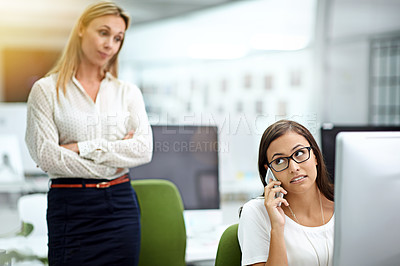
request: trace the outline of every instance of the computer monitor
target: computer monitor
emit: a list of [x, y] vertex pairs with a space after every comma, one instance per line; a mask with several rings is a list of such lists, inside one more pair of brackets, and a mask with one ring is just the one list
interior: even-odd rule
[[26, 103], [0, 103], [0, 134], [12, 135], [16, 136], [18, 141], [21, 160], [22, 160], [23, 172], [26, 176], [39, 176], [46, 175], [46, 173], [38, 167], [31, 157], [25, 142], [26, 121], [27, 113], [27, 107]]
[[23, 182], [24, 180], [24, 176], [21, 158], [20, 157], [20, 151], [17, 136], [14, 135], [0, 134], [0, 184], [14, 183]]
[[336, 161], [335, 165], [336, 175], [335, 180], [335, 217], [334, 254], [333, 261], [335, 266], [343, 265], [384, 266], [400, 265], [400, 231], [399, 227], [400, 221], [400, 132], [343, 132], [338, 134], [336, 142]]
[[382, 131], [400, 131], [400, 126], [379, 126], [357, 125], [359, 126], [353, 125], [336, 125], [329, 123], [324, 123], [321, 128], [321, 150], [330, 176], [333, 182], [335, 181], [335, 156], [336, 136], [341, 132], [359, 132]]
[[132, 179], [148, 179], [153, 178], [170, 180], [177, 186], [182, 198], [185, 210], [218, 209], [220, 205], [218, 173], [218, 130], [216, 126], [153, 125], [153, 157], [150, 163], [130, 169]]

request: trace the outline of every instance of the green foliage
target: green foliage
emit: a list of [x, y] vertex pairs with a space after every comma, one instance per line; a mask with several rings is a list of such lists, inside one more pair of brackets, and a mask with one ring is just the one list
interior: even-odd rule
[[[12, 250], [4, 254], [0, 255], [0, 265], [11, 265], [11, 262], [30, 261], [39, 261], [43, 263], [43, 265], [48, 265], [48, 258], [39, 257], [35, 255], [29, 255], [23, 254], [20, 252], [13, 250]], [[23, 222], [21, 227], [21, 231], [16, 235], [25, 237], [29, 236], [32, 232], [34, 227], [32, 224]]]
[[21, 231], [16, 235], [21, 236], [27, 237], [25, 236], [27, 236], [33, 231], [33, 227], [34, 228], [32, 224], [23, 222], [22, 225]]
[[[11, 261], [15, 262], [26, 261], [39, 261], [43, 263], [43, 265], [48, 265], [48, 259], [46, 258], [42, 258], [35, 255], [28, 255], [22, 254], [19, 252], [13, 250], [5, 254], [0, 256], [0, 265], [11, 265]], [[10, 264], [5, 264], [8, 263]]]

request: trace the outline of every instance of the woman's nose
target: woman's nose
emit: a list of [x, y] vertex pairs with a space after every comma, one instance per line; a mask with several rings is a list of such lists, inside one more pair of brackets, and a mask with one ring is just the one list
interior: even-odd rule
[[104, 46], [107, 48], [112, 48], [113, 44], [113, 38], [106, 38], [105, 41]]
[[290, 172], [294, 172], [299, 170], [299, 164], [292, 159], [290, 159], [288, 163], [289, 165], [288, 167]]

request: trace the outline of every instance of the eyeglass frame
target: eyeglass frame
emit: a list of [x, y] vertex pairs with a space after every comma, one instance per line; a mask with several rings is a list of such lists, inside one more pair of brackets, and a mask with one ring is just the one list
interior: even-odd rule
[[[313, 149], [310, 145], [309, 147], [304, 147], [297, 150], [292, 153], [291, 156], [285, 157], [278, 157], [277, 159], [286, 159], [288, 160], [288, 164], [287, 165], [284, 169], [278, 171], [272, 166], [272, 162], [276, 160], [276, 159], [275, 159], [268, 163], [267, 161], [268, 168], [269, 167], [273, 169], [273, 170], [277, 172], [281, 172], [287, 169], [288, 169], [290, 163], [290, 159], [297, 163], [298, 164], [302, 163], [310, 159], [311, 155], [311, 152], [309, 152]], [[309, 153], [309, 154], [308, 158], [300, 162], [299, 162], [293, 158], [293, 155], [298, 151], [302, 149], [307, 149]]]

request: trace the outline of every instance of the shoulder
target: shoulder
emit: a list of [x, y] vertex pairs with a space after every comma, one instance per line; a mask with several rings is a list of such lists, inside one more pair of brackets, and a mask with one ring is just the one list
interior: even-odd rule
[[57, 78], [58, 74], [51, 74], [51, 75], [43, 77], [38, 80], [34, 83], [34, 87], [35, 85], [46, 86], [55, 86], [56, 82], [57, 82]]
[[264, 198], [262, 197], [258, 197], [253, 199], [252, 199], [244, 204], [242, 210], [240, 220], [248, 220], [248, 219], [252, 220], [257, 219], [255, 220], [260, 220], [264, 222], [269, 219], [268, 214], [264, 205]]
[[264, 197], [258, 197], [253, 199], [252, 199], [247, 202], [243, 205], [243, 210], [251, 210], [259, 212], [264, 212], [265, 208], [264, 203]]
[[40, 79], [36, 81], [33, 85], [29, 95], [29, 98], [45, 97], [48, 97], [56, 94], [56, 90], [57, 74], [54, 74], [47, 76]]
[[238, 239], [242, 252], [242, 262], [246, 265], [262, 261], [266, 261], [269, 252], [270, 230], [271, 230], [269, 218], [266, 210], [264, 206], [264, 197], [259, 197], [254, 199], [253, 199], [244, 204], [240, 219], [239, 218], [238, 235]]
[[107, 72], [106, 75], [110, 82], [114, 84], [115, 88], [116, 87], [124, 93], [124, 94], [139, 95], [141, 96], [142, 94], [141, 90], [134, 84], [130, 82], [125, 81], [117, 78], [112, 75], [111, 73]]

